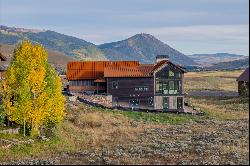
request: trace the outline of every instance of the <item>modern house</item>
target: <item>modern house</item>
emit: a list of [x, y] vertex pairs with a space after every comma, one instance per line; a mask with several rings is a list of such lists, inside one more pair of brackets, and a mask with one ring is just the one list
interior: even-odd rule
[[249, 66], [246, 70], [245, 68], [245, 71], [238, 77], [236, 81], [238, 82], [238, 92], [240, 96], [245, 95], [249, 96]]
[[181, 67], [170, 62], [168, 56], [164, 55], [157, 55], [155, 64], [140, 64], [136, 61], [106, 61], [84, 62], [70, 62], [67, 66], [67, 78], [69, 82], [69, 90], [74, 92], [97, 93], [104, 92], [112, 98], [112, 103], [113, 107], [122, 107], [136, 109], [153, 110], [176, 111], [180, 112], [185, 110], [183, 109], [184, 105], [183, 82], [185, 71]]

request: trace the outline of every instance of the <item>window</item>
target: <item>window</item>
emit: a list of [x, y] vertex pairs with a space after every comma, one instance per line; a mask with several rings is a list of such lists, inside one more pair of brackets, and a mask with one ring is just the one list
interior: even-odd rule
[[94, 86], [94, 81], [92, 80], [78, 80], [76, 81], [70, 81], [69, 84], [71, 86]]
[[163, 94], [168, 94], [168, 82], [164, 82], [162, 86]]
[[175, 73], [171, 70], [169, 70], [169, 77], [174, 77], [175, 75]]
[[118, 82], [117, 81], [113, 81], [112, 84], [112, 89], [118, 89]]
[[182, 92], [182, 82], [179, 80], [165, 80], [161, 81], [156, 81], [156, 85], [155, 89], [156, 93], [165, 94], [177, 94]]
[[137, 87], [135, 87], [135, 91], [139, 91], [139, 88]]
[[181, 78], [181, 73], [180, 72], [176, 72], [176, 76], [177, 78]]
[[169, 90], [174, 90], [174, 81], [169, 81]]
[[139, 99], [133, 99], [129, 101], [131, 102], [130, 103], [131, 107], [138, 107], [139, 105]]
[[156, 81], [156, 88], [155, 86], [156, 90], [155, 89], [156, 93], [161, 93], [160, 88], [160, 84], [162, 84], [158, 81]]
[[177, 93], [181, 93], [182, 89], [182, 86], [181, 81], [175, 81], [176, 83], [175, 88], [177, 91]]

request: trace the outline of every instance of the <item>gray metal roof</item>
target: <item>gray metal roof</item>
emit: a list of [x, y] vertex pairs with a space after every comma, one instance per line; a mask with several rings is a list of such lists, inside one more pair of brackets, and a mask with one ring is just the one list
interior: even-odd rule
[[237, 79], [237, 81], [242, 81], [249, 82], [249, 66]]

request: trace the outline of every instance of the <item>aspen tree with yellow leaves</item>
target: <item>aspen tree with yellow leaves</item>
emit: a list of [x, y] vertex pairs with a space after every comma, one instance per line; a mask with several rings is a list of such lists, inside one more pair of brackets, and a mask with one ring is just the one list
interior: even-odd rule
[[40, 135], [40, 126], [53, 126], [58, 123], [62, 121], [64, 117], [64, 109], [65, 99], [61, 92], [62, 90], [62, 85], [60, 77], [57, 74], [55, 70], [48, 63], [46, 50], [40, 45], [37, 44], [35, 45], [28, 41], [24, 41], [14, 50], [14, 56], [11, 62], [10, 66], [6, 71], [5, 79], [2, 83], [1, 89], [3, 100], [3, 106], [6, 112], [8, 120], [13, 121], [23, 126], [23, 133], [25, 137], [26, 133], [25, 129], [28, 128], [27, 127], [31, 129], [31, 135]]

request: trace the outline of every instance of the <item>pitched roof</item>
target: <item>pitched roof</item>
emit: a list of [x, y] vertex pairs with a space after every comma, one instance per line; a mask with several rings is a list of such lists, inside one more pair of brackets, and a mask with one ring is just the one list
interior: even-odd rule
[[242, 81], [249, 82], [249, 67], [246, 69], [245, 70], [237, 79], [237, 81]]
[[163, 60], [159, 62], [155, 65], [153, 70], [152, 71], [152, 72], [159, 68], [160, 67], [165, 64], [169, 64], [177, 68], [183, 72], [185, 73], [186, 72], [180, 65], [176, 65], [174, 64], [170, 61], [166, 60]]

